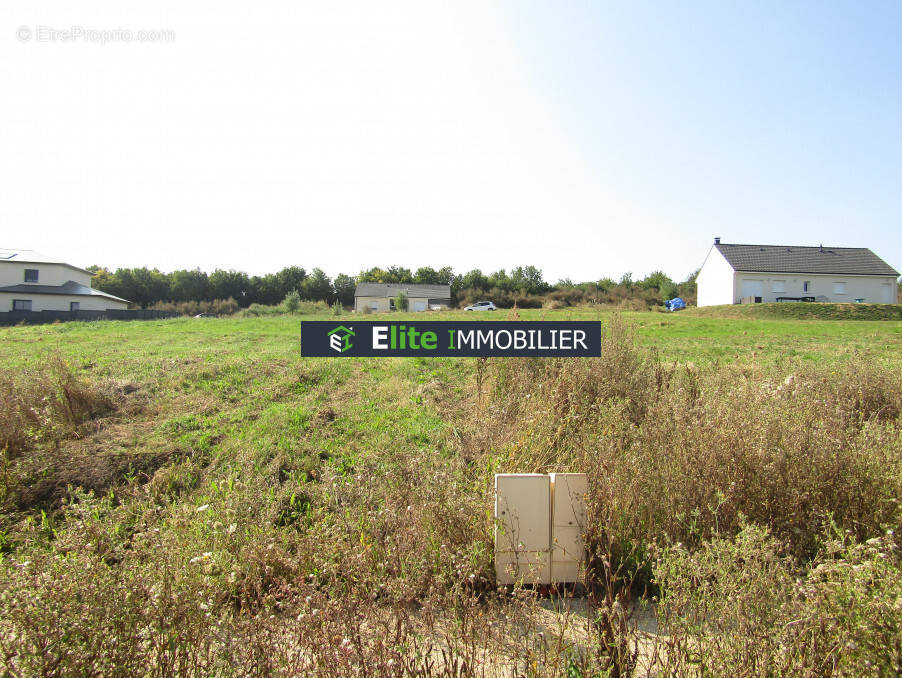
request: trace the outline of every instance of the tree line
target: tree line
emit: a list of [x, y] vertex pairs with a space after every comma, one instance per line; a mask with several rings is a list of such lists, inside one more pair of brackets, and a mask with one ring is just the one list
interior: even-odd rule
[[353, 305], [356, 285], [363, 282], [450, 285], [453, 302], [468, 302], [485, 295], [503, 307], [517, 302], [521, 307], [540, 305], [545, 297], [565, 305], [588, 302], [615, 303], [630, 299], [654, 303], [680, 295], [694, 300], [696, 271], [679, 284], [659, 270], [636, 282], [628, 272], [617, 281], [604, 277], [598, 280], [579, 283], [564, 279], [552, 284], [544, 280], [541, 270], [532, 265], [515, 267], [509, 272], [505, 268], [485, 275], [479, 268], [459, 275], [449, 266], [438, 269], [423, 267], [413, 270], [397, 266], [364, 270], [353, 276], [341, 273], [331, 278], [320, 268], [306, 269], [296, 266], [287, 267], [275, 273], [252, 277], [243, 271], [216, 269], [209, 274], [199, 269], [181, 269], [168, 273], [146, 268], [121, 268], [114, 271], [98, 266], [89, 267], [94, 288], [128, 300], [144, 308], [160, 302], [196, 302], [232, 299], [244, 309], [252, 304], [277, 305], [294, 292], [303, 300]]

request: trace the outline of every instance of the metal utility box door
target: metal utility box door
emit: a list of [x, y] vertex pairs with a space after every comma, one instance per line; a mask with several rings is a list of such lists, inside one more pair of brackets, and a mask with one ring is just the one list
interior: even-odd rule
[[587, 492], [587, 478], [585, 474], [573, 473], [552, 473], [551, 479], [553, 510], [552, 509], [551, 581], [556, 582], [578, 581], [580, 566], [584, 559], [584, 544], [583, 537], [586, 521], [586, 510], [585, 499]]
[[554, 474], [499, 474], [495, 476], [495, 519], [496, 576], [498, 584], [507, 585], [520, 581], [529, 584], [577, 581], [584, 556], [583, 536], [586, 516], [585, 501], [587, 482], [585, 474], [558, 473]]
[[499, 584], [506, 585], [521, 579], [526, 583], [549, 582], [550, 574], [551, 505], [551, 478], [544, 474], [497, 474], [495, 478], [495, 511], [496, 577]]

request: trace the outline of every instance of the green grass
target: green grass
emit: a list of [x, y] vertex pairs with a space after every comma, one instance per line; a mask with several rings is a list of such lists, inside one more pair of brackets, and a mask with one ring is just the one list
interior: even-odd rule
[[[301, 319], [351, 321], [355, 316], [314, 315], [252, 318], [184, 319], [137, 322], [112, 321], [0, 328], [0, 359], [7, 366], [38, 364], [57, 352], [76, 367], [96, 375], [138, 380], [179, 373], [196, 388], [229, 388], [253, 372], [252, 365], [271, 365], [298, 358]], [[801, 319], [768, 315], [782, 308], [812, 305], [794, 304], [748, 306], [717, 310], [696, 309], [675, 313], [647, 312], [623, 312], [621, 317], [636, 325], [642, 345], [655, 348], [664, 360], [682, 363], [784, 363], [796, 361], [841, 362], [855, 356], [895, 363], [902, 352], [902, 321]], [[550, 311], [530, 309], [518, 311], [522, 320], [607, 320], [612, 311], [584, 309]], [[497, 320], [506, 318], [506, 312], [472, 313], [455, 311], [425, 316], [429, 319]], [[361, 315], [364, 320], [425, 318], [422, 314]]]
[[[811, 430], [833, 441], [835, 428], [819, 428], [820, 401], [786, 400], [796, 414], [785, 414], [775, 395], [787, 374], [818, 376], [826, 395], [847, 369], [851, 392], [835, 394], [831, 411], [876, 402], [873, 423], [847, 431], [862, 460], [866, 444], [893, 460], [894, 423], [881, 423], [892, 388], [860, 376], [863, 364], [896, 379], [902, 368], [902, 322], [787, 318], [761, 311], [692, 309], [680, 313], [623, 312], [641, 347], [655, 350], [665, 365], [653, 367], [622, 354], [610, 361], [541, 363], [544, 389], [537, 389], [528, 361], [491, 361], [495, 377], [509, 364], [511, 383], [532, 397], [490, 390], [476, 397], [476, 359], [432, 358], [301, 358], [300, 322], [309, 318], [351, 324], [356, 316], [308, 315], [59, 324], [0, 328], [0, 362], [9, 374], [40, 370], [59, 355], [78, 379], [112, 395], [116, 410], [81, 425], [74, 436], [44, 440], [0, 467], [0, 583], [9, 587], [10, 623], [63, 654], [81, 637], [92, 650], [108, 637], [106, 620], [85, 622], [79, 616], [112, 604], [130, 624], [197, 629], [198, 638], [213, 638], [201, 601], [230, 621], [252, 619], [258, 625], [293, 623], [317, 595], [330, 599], [318, 605], [376, 605], [374, 596], [406, 606], [440, 596], [440, 614], [462, 614], [470, 590], [462, 584], [491, 571], [491, 474], [506, 462], [528, 471], [541, 464], [568, 465], [579, 451], [594, 460], [614, 441], [646, 461], [637, 445], [675, 455], [680, 441], [694, 452], [723, 439], [726, 451], [744, 446], [750, 458], [805, 441], [800, 431]], [[717, 477], [705, 470], [697, 483], [695, 457], [684, 455], [683, 476], [669, 475], [665, 454], [657, 481], [647, 481], [644, 496], [683, 495], [685, 487], [731, 492], [736, 463], [722, 459]], [[584, 308], [554, 311], [520, 310], [521, 320], [613, 320], [610, 310]], [[435, 319], [502, 320], [507, 312], [490, 313], [393, 314], [360, 316], [365, 320]], [[642, 424], [642, 409], [655, 391], [655, 374], [673, 384], [667, 406]], [[692, 409], [706, 427], [673, 431], [658, 425]], [[172, 608], [149, 606], [142, 594], [173, 586]], [[385, 610], [351, 613], [341, 624], [368, 624]], [[770, 408], [770, 428], [754, 433], [755, 407]], [[308, 653], [334, 644], [330, 637], [304, 640]], [[110, 673], [65, 659], [73, 674]], [[737, 484], [768, 496], [768, 483], [755, 481]], [[115, 643], [142, 637], [121, 624]], [[813, 470], [796, 463], [780, 470], [785, 476]], [[454, 628], [489, 630], [454, 617]], [[709, 398], [710, 418], [691, 398]], [[624, 415], [631, 399], [640, 427]], [[659, 509], [662, 523], [675, 512]], [[708, 505], [690, 506], [704, 517]], [[28, 626], [39, 613], [47, 622]], [[146, 651], [137, 640], [132, 652]]]

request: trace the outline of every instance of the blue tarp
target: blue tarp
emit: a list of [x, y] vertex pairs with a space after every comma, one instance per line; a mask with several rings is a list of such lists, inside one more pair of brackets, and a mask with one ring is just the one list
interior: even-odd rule
[[664, 302], [667, 309], [672, 312], [678, 310], [682, 309], [686, 307], [685, 301], [683, 299], [678, 297]]

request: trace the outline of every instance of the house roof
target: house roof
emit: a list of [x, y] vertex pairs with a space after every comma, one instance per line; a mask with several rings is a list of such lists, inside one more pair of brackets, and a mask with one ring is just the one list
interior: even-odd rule
[[59, 286], [21, 283], [16, 285], [0, 287], [0, 293], [36, 294], [51, 295], [67, 295], [100, 297], [128, 303], [129, 301], [115, 296], [80, 284], [71, 280]]
[[28, 250], [9, 248], [0, 248], [0, 263], [24, 263], [47, 264], [54, 264], [63, 265], [91, 275], [90, 271], [74, 266], [63, 261], [43, 254], [33, 250]]
[[734, 270], [775, 273], [796, 273], [899, 276], [899, 273], [867, 248], [754, 245], [717, 243], [713, 246], [721, 253]]
[[395, 297], [399, 291], [404, 291], [408, 297], [421, 297], [443, 299], [451, 299], [450, 285], [430, 285], [406, 283], [394, 284], [368, 283], [359, 283], [355, 291], [355, 297]]

